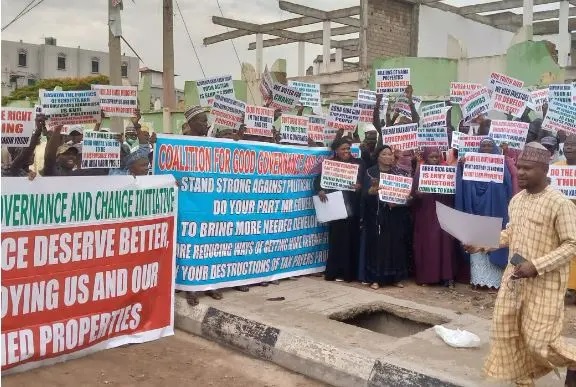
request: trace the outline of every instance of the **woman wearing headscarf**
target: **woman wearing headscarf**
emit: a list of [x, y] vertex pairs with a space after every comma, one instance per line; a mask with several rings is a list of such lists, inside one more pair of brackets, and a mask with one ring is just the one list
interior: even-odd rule
[[379, 201], [379, 189], [380, 173], [385, 173], [402, 176], [408, 176], [407, 172], [396, 166], [396, 159], [390, 146], [386, 145], [377, 146], [374, 154], [377, 161], [375, 165], [367, 170], [363, 181], [362, 216], [365, 241], [365, 253], [363, 258], [364, 266], [364, 281], [372, 283], [371, 288], [376, 289], [383, 285], [393, 284], [403, 288], [402, 281], [408, 277], [410, 264], [412, 256], [412, 227], [409, 207], [405, 205], [400, 205]]
[[[505, 228], [508, 221], [508, 205], [514, 194], [514, 187], [512, 175], [507, 162], [504, 166], [504, 179], [502, 183], [463, 180], [463, 163], [459, 163], [457, 171], [455, 207], [456, 209], [470, 214], [503, 218], [502, 227]], [[469, 255], [470, 263], [471, 284], [475, 287], [499, 288], [503, 271], [508, 262], [508, 248], [496, 250], [488, 254], [478, 253]], [[479, 153], [501, 154], [500, 149], [491, 137], [487, 137], [480, 142]]]
[[[359, 165], [357, 182], [354, 187], [354, 191], [342, 191], [343, 197], [348, 213], [348, 218], [333, 221], [328, 224], [329, 234], [328, 240], [329, 246], [328, 259], [326, 264], [325, 277], [326, 281], [344, 281], [349, 282], [354, 281], [357, 277], [357, 270], [358, 264], [360, 227], [359, 216], [360, 192], [361, 186], [360, 182], [364, 172], [363, 164], [361, 160], [353, 157], [350, 151], [351, 141], [349, 137], [340, 137], [335, 139], [331, 147], [334, 152], [332, 160], [340, 162], [356, 164]], [[321, 201], [325, 203], [328, 199], [327, 194], [336, 191], [324, 189], [320, 187], [321, 175], [315, 181], [315, 188]]]
[[[414, 266], [416, 283], [420, 285], [435, 284], [441, 283], [449, 287], [453, 288], [456, 275], [456, 242], [450, 235], [441, 229], [436, 214], [436, 201], [449, 207], [454, 208], [454, 195], [424, 193], [419, 191], [420, 167], [415, 174], [412, 189], [413, 200], [411, 204], [414, 222]], [[433, 147], [425, 147], [422, 153], [423, 165], [442, 165], [442, 155], [439, 148]]]

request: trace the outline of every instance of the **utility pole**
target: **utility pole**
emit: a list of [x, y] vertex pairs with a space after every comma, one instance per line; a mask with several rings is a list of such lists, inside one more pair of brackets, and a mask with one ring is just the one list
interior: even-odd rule
[[[109, 38], [108, 42], [109, 52], [109, 80], [110, 85], [122, 86], [121, 71], [121, 42], [120, 40], [122, 35], [121, 24], [121, 18], [120, 13], [122, 9], [122, 4], [121, 0], [108, 0], [108, 14]], [[119, 133], [123, 133], [123, 122], [121, 118], [115, 117], [110, 119], [110, 128], [112, 132]]]
[[173, 30], [173, 0], [163, 0], [163, 133], [172, 133], [171, 112], [175, 110], [176, 106], [176, 96], [174, 82], [174, 53]]

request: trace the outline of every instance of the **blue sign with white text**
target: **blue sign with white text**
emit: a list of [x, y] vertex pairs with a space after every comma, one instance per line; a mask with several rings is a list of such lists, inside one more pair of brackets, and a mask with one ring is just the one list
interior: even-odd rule
[[244, 141], [186, 136], [158, 135], [154, 156], [154, 174], [172, 174], [179, 183], [178, 218], [176, 258], [176, 289], [198, 291], [250, 284], [324, 271], [329, 242], [327, 227], [317, 223], [313, 202], [313, 181], [320, 171], [322, 161], [331, 154], [326, 148], [313, 148]]

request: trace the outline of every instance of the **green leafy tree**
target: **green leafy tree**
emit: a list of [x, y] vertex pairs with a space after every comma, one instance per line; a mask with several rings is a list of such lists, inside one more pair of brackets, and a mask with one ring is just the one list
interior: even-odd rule
[[64, 91], [73, 90], [90, 90], [92, 84], [109, 84], [109, 76], [99, 75], [97, 76], [91, 76], [80, 78], [60, 78], [39, 80], [36, 84], [16, 89], [10, 95], [2, 97], [2, 105], [4, 106], [13, 101], [28, 99], [33, 102], [37, 101], [39, 97], [38, 94], [40, 89], [52, 90], [59, 85]]

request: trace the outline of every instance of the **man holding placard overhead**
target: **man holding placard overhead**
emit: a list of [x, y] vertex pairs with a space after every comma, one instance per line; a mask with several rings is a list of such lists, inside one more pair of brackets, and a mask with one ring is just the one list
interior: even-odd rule
[[[576, 206], [561, 193], [548, 185], [547, 175], [550, 155], [547, 149], [539, 143], [533, 142], [526, 145], [517, 162], [519, 186], [524, 189], [511, 200], [509, 208], [510, 220], [505, 230], [501, 232], [500, 245], [509, 247], [510, 257], [495, 304], [491, 334], [491, 349], [485, 365], [485, 371], [488, 377], [515, 382], [517, 386], [534, 386], [534, 380], [560, 367], [574, 367], [576, 363], [576, 347], [568, 345], [561, 336], [564, 313], [564, 300], [571, 260], [576, 254]], [[574, 372], [569, 371], [565, 385], [573, 386], [576, 381]], [[466, 251], [475, 252], [481, 249], [467, 246]]]

